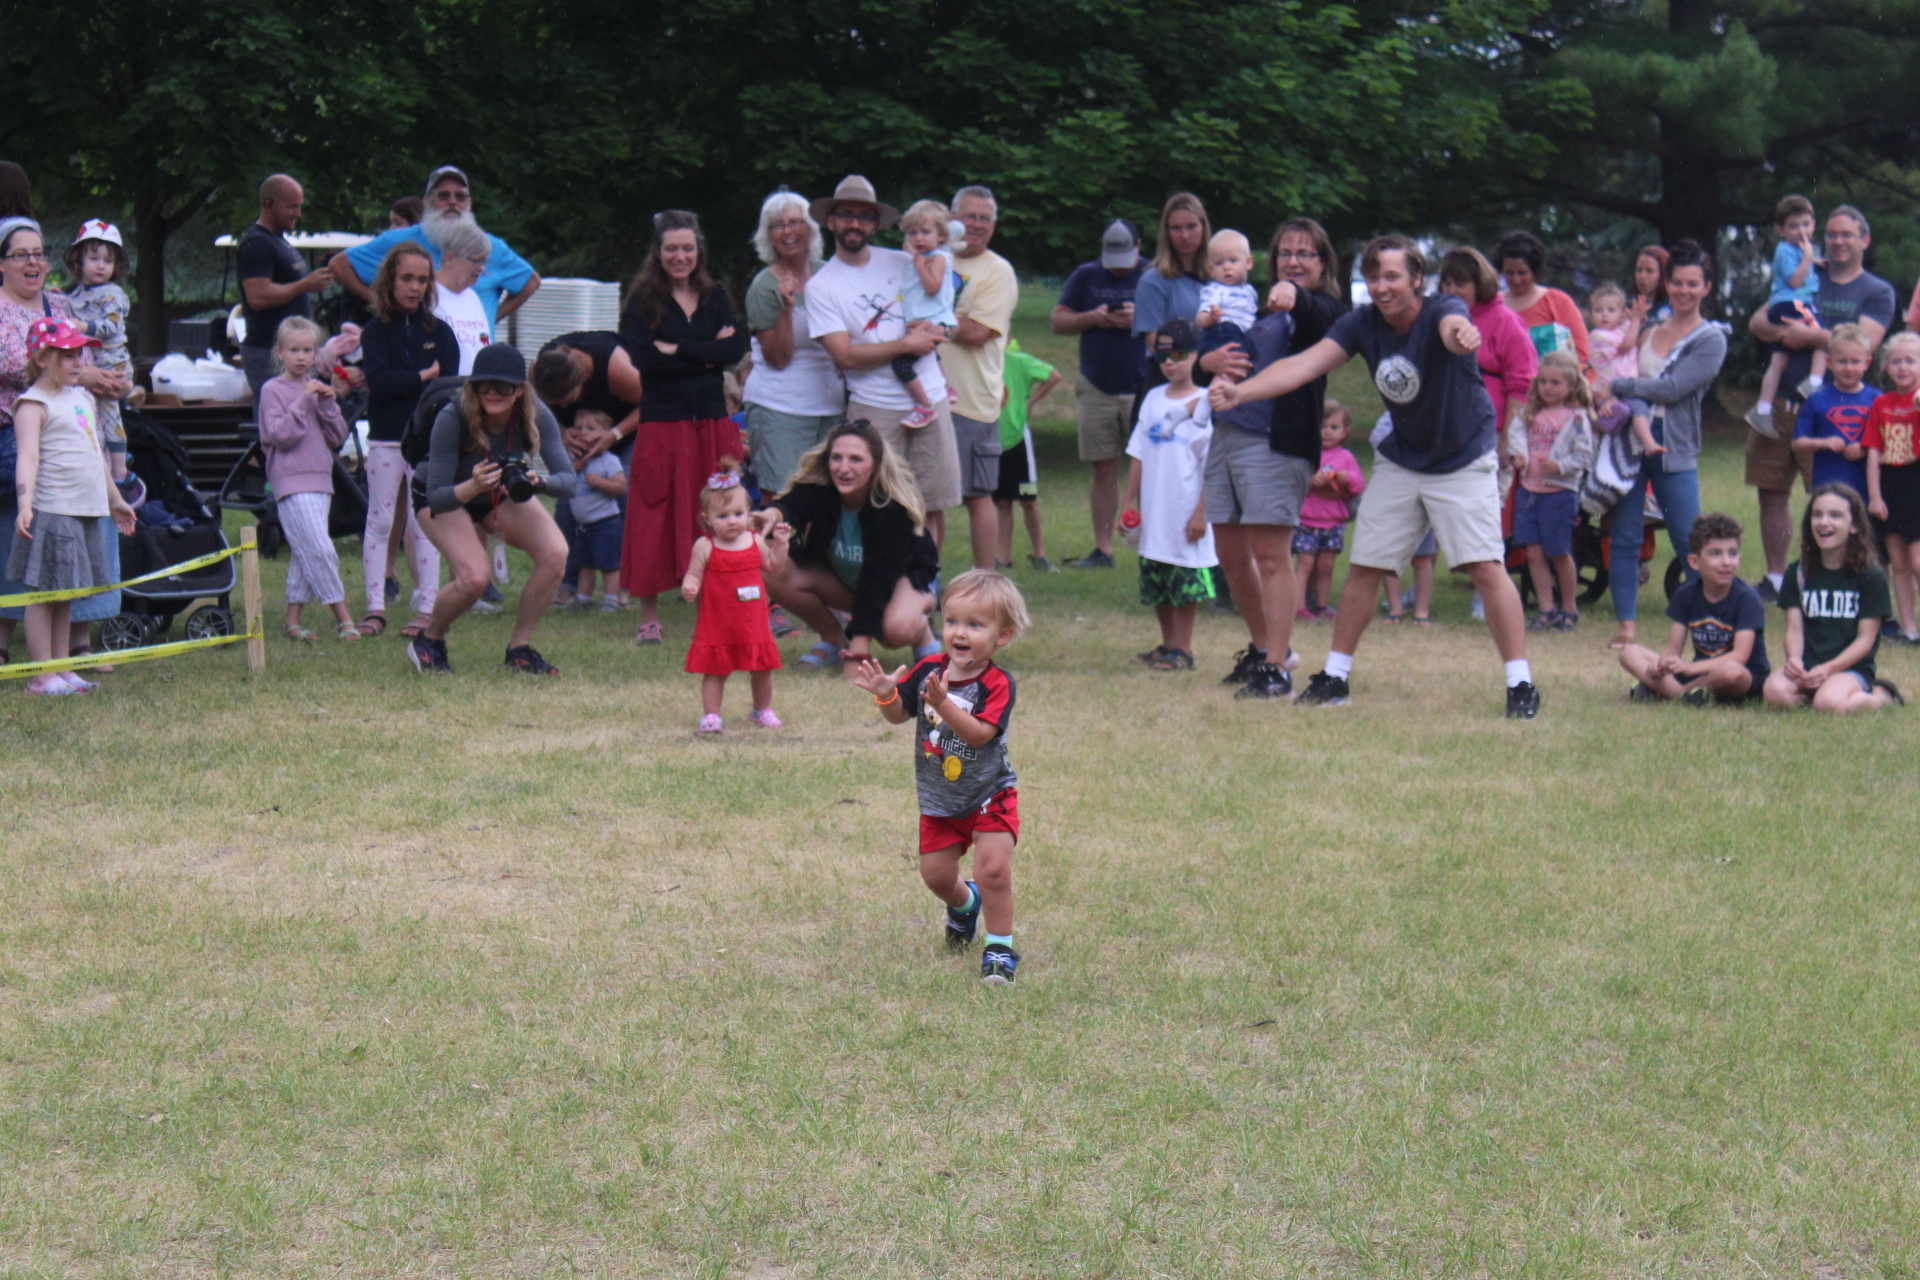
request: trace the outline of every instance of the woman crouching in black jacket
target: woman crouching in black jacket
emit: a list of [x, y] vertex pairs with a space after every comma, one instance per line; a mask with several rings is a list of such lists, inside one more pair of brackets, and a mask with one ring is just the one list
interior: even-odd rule
[[[773, 547], [773, 562], [765, 574], [771, 598], [806, 623], [823, 639], [799, 663], [814, 669], [836, 669], [842, 658], [857, 662], [875, 647], [911, 648], [916, 658], [938, 651], [927, 620], [936, 604], [931, 588], [940, 571], [938, 552], [925, 527], [925, 507], [911, 472], [864, 419], [838, 426], [823, 444], [803, 455], [789, 487], [755, 518], [757, 526]], [[844, 629], [832, 612], [835, 608], [851, 614]]]

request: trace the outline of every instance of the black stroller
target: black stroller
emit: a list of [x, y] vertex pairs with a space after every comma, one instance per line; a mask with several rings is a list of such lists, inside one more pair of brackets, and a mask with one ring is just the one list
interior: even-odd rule
[[[119, 536], [122, 579], [132, 578], [229, 547], [221, 529], [218, 506], [209, 504], [189, 480], [189, 454], [172, 433], [136, 409], [128, 408], [123, 416], [128, 438], [130, 468], [145, 487], [145, 501], [137, 510], [141, 518], [133, 536]], [[122, 588], [120, 612], [99, 625], [99, 647], [113, 652], [150, 644], [169, 630], [177, 614], [196, 601], [210, 601], [189, 613], [184, 627], [187, 639], [234, 635], [235, 627], [230, 601], [236, 575], [231, 557], [189, 572]]]

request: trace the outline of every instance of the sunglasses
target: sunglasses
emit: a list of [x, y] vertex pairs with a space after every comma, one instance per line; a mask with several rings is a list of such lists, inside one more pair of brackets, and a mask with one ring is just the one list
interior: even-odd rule
[[1194, 354], [1191, 350], [1185, 350], [1174, 348], [1157, 348], [1154, 353], [1156, 360], [1161, 362], [1185, 360]]
[[489, 380], [473, 382], [476, 394], [486, 397], [511, 397], [517, 392], [517, 384]]

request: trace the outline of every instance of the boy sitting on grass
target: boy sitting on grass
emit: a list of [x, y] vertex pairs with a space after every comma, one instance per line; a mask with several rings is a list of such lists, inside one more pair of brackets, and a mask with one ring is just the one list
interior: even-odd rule
[[[1013, 985], [1020, 958], [1013, 948], [1013, 901], [1011, 858], [1019, 833], [1017, 778], [1008, 758], [1005, 733], [1016, 698], [1015, 680], [992, 661], [995, 655], [1029, 626], [1028, 612], [1018, 587], [1001, 573], [975, 569], [960, 574], [946, 588], [942, 600], [944, 651], [888, 673], [870, 656], [864, 656], [850, 680], [871, 695], [889, 724], [916, 723], [916, 779], [920, 809], [920, 871], [927, 888], [947, 904], [945, 935], [950, 949], [963, 950], [972, 942], [982, 914], [988, 931], [980, 971], [987, 985]], [[975, 854], [975, 880], [962, 879], [959, 864], [971, 844]]]
[[[1620, 651], [1620, 664], [1639, 681], [1628, 694], [1636, 701], [1679, 700], [1693, 706], [1705, 706], [1709, 698], [1721, 703], [1739, 703], [1759, 698], [1770, 671], [1764, 640], [1765, 608], [1754, 588], [1738, 576], [1743, 528], [1739, 521], [1721, 512], [1700, 515], [1690, 531], [1688, 564], [1701, 576], [1680, 586], [1666, 611], [1673, 624], [1665, 650], [1659, 653], [1634, 643]], [[1694, 643], [1695, 661], [1682, 661], [1683, 646], [1690, 635]]]

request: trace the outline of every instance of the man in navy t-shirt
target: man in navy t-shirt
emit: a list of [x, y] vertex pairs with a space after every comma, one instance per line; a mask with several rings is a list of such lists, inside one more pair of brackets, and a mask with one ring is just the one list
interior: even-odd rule
[[[1825, 259], [1815, 303], [1821, 326], [1795, 322], [1779, 325], [1768, 320], [1765, 305], [1749, 320], [1748, 331], [1763, 342], [1783, 344], [1793, 352], [1781, 380], [1782, 388], [1796, 388], [1809, 372], [1812, 349], [1827, 349], [1835, 327], [1846, 323], [1859, 324], [1871, 349], [1877, 349], [1891, 327], [1898, 301], [1892, 284], [1864, 268], [1864, 256], [1872, 242], [1866, 215], [1852, 205], [1839, 205], [1829, 215], [1824, 234]], [[1775, 603], [1787, 562], [1793, 532], [1789, 501], [1797, 466], [1787, 441], [1770, 438], [1750, 429], [1745, 450], [1745, 482], [1757, 491], [1766, 576], [1760, 588], [1763, 601]], [[1775, 423], [1794, 420], [1801, 404], [1796, 393], [1782, 395], [1773, 415]]]
[[1092, 466], [1090, 501], [1096, 550], [1084, 562], [1097, 567], [1101, 558], [1110, 566], [1114, 525], [1118, 510], [1120, 465], [1130, 432], [1134, 399], [1145, 376], [1145, 349], [1132, 333], [1134, 295], [1143, 272], [1137, 229], [1126, 219], [1116, 218], [1103, 233], [1100, 259], [1078, 265], [1068, 278], [1050, 320], [1053, 333], [1080, 336], [1079, 380], [1076, 401], [1080, 459]]
[[1462, 301], [1450, 295], [1423, 297], [1425, 261], [1417, 246], [1404, 236], [1384, 236], [1368, 244], [1360, 264], [1373, 305], [1358, 307], [1334, 322], [1325, 339], [1237, 384], [1216, 378], [1208, 394], [1217, 418], [1243, 401], [1279, 397], [1330, 373], [1355, 355], [1363, 356], [1392, 415], [1393, 432], [1382, 442], [1351, 544], [1350, 563], [1326, 667], [1296, 699], [1305, 706], [1346, 704], [1353, 653], [1372, 616], [1382, 577], [1403, 567], [1430, 528], [1451, 564], [1465, 568], [1485, 603], [1486, 620], [1504, 664], [1509, 718], [1533, 719], [1540, 702], [1526, 657], [1524, 619], [1519, 595], [1505, 568], [1496, 447], [1497, 421], [1474, 355], [1482, 340]]

